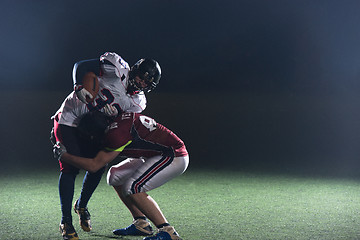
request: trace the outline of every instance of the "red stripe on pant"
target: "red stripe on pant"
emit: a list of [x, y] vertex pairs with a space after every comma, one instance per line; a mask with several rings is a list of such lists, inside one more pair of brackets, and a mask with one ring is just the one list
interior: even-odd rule
[[148, 177], [150, 180], [150, 176], [160, 168], [168, 162], [171, 158], [172, 157], [166, 157], [162, 162], [151, 171], [138, 182], [134, 187], [134, 194], [140, 192], [140, 188], [139, 186], [144, 182], [148, 180]]

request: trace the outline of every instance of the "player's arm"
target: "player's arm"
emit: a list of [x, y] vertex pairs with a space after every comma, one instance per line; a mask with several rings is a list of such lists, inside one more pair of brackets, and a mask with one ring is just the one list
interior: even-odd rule
[[91, 72], [92, 72], [96, 75], [100, 75], [100, 63], [99, 59], [88, 59], [90, 60], [86, 60], [80, 61], [74, 64], [72, 76], [74, 85], [80, 85], [82, 84], [82, 80], [86, 73]]
[[60, 159], [63, 161], [68, 163], [79, 168], [86, 170], [90, 172], [95, 172], [97, 171], [113, 160], [118, 156], [119, 152], [113, 152], [101, 151], [93, 158], [86, 158], [80, 157], [70, 154], [66, 152], [63, 153]]
[[86, 60], [75, 63], [73, 70], [73, 76], [74, 90], [79, 100], [80, 100], [84, 103], [87, 104], [86, 97], [87, 99], [87, 97], [91, 99], [95, 96], [92, 96], [90, 92], [85, 89], [82, 84], [83, 80], [85, 76], [90, 74], [94, 76], [95, 77], [100, 74], [100, 63], [98, 59], [89, 59], [91, 60]]
[[67, 153], [67, 151], [65, 147], [62, 143], [58, 142], [53, 146], [53, 150], [54, 156], [57, 159], [68, 163], [79, 168], [86, 170], [90, 172], [96, 172], [108, 163], [115, 159], [121, 151], [101, 151], [93, 158], [86, 158], [73, 155], [69, 153]]

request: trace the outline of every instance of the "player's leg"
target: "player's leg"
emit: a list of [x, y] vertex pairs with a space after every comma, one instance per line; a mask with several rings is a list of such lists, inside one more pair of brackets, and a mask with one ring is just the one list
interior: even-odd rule
[[179, 240], [181, 239], [179, 235], [176, 231], [174, 227], [169, 224], [165, 217], [160, 208], [154, 199], [146, 193], [143, 192], [134, 194], [128, 196], [135, 204], [156, 226], [158, 230], [157, 234], [153, 236], [145, 237], [144, 240], [168, 240], [175, 239]]
[[122, 186], [134, 173], [140, 166], [144, 164], [144, 159], [140, 158], [128, 158], [116, 165], [112, 166], [109, 170], [107, 174], [107, 183], [112, 186], [113, 186], [118, 195], [123, 202], [129, 210], [134, 218], [139, 217], [144, 217], [144, 215], [133, 203], [130, 199], [126, 198], [126, 196], [122, 190]]
[[136, 206], [131, 199], [124, 195], [124, 193], [122, 190], [122, 184], [144, 163], [144, 159], [133, 158], [129, 158], [111, 167], [108, 172], [107, 177], [107, 183], [113, 186], [119, 197], [128, 209], [133, 217], [133, 223], [127, 227], [114, 230], [113, 233], [117, 235], [145, 236], [154, 234], [152, 228], [150, 224], [147, 220], [145, 216]]
[[138, 209], [151, 221], [157, 226], [167, 223], [167, 221], [159, 206], [153, 198], [146, 193], [145, 192], [141, 192], [141, 193], [132, 194], [126, 197], [128, 201], [135, 205], [137, 209]]
[[146, 236], [151, 235], [153, 234], [153, 230], [150, 223], [147, 219], [144, 213], [140, 211], [134, 203], [128, 196], [124, 196], [122, 189], [122, 186], [114, 186], [114, 188], [120, 198], [130, 212], [133, 218], [133, 222], [127, 227], [114, 230], [113, 233], [116, 235], [120, 235], [124, 236], [128, 235], [133, 236]]
[[[87, 205], [90, 199], [100, 182], [103, 174], [106, 168], [104, 167], [94, 173], [88, 172], [87, 171], [84, 177], [81, 191], [79, 199], [76, 200], [74, 204], [74, 211], [78, 214], [79, 218], [79, 222], [82, 229], [87, 232], [91, 231], [92, 229], [90, 218], [90, 214], [88, 210]], [[100, 142], [94, 141], [90, 139], [85, 137], [79, 133], [79, 143], [81, 150], [81, 156], [92, 158], [97, 154], [100, 149]]]
[[179, 158], [167, 157], [156, 157], [148, 159], [144, 165], [133, 175], [135, 181], [133, 181], [130, 188], [131, 194], [128, 196], [133, 202], [154, 224], [158, 228], [158, 232], [155, 236], [143, 238], [146, 239], [180, 239], [180, 237], [173, 227], [169, 223], [158, 205], [154, 199], [148, 195], [145, 191], [149, 191], [158, 187], [169, 181], [184, 172], [188, 165], [188, 158]]
[[61, 172], [59, 178], [59, 186], [58, 184], [60, 200], [62, 216], [59, 228], [62, 235], [64, 239], [78, 239], [78, 236], [73, 226], [72, 221], [71, 209], [74, 191], [74, 185], [76, 174], [72, 173], [67, 173]]
[[[62, 221], [68, 223], [72, 222], [72, 216], [71, 214], [73, 197], [74, 193], [74, 185], [76, 176], [79, 172], [79, 169], [69, 164], [59, 161], [60, 167], [61, 172], [59, 178], [59, 190], [60, 200], [62, 212]], [[74, 128], [62, 125], [60, 125], [55, 134], [56, 138], [63, 143], [66, 147], [68, 152], [72, 154], [79, 155], [79, 150], [76, 146], [76, 134], [75, 136], [76, 129]], [[61, 133], [61, 139], [58, 139], [58, 137]]]
[[[62, 216], [60, 224], [60, 230], [64, 239], [78, 239], [77, 234], [72, 224], [72, 217], [71, 213], [72, 209], [72, 204], [74, 192], [74, 185], [76, 176], [80, 170], [68, 164], [59, 161], [61, 173], [60, 173], [58, 186], [59, 190], [60, 202], [61, 206]], [[71, 127], [66, 126], [57, 124], [56, 119], [54, 122], [54, 131], [55, 137], [57, 141], [61, 141], [67, 148], [69, 152], [78, 153], [78, 149], [76, 147], [76, 129]]]
[[123, 190], [127, 195], [134, 194], [141, 192], [147, 192], [154, 189], [159, 187], [174, 178], [182, 174], [187, 169], [189, 161], [189, 157], [187, 156], [180, 157], [162, 156], [156, 156], [147, 159], [134, 173], [126, 182]]
[[81, 227], [84, 231], [88, 232], [92, 230], [92, 224], [91, 226], [90, 216], [91, 216], [88, 210], [87, 205], [92, 195], [100, 182], [105, 169], [105, 167], [94, 173], [86, 172], [85, 177], [84, 175], [83, 183], [79, 199], [76, 200], [74, 204], [74, 211], [78, 214], [79, 218], [79, 222]]
[[169, 224], [155, 200], [149, 196], [146, 192], [156, 188], [162, 185], [177, 176], [183, 173], [187, 168], [189, 159], [188, 156], [184, 157], [176, 157], [178, 158], [163, 156], [157, 156], [148, 159], [140, 166], [124, 185], [121, 190], [134, 205], [148, 218], [155, 224], [159, 231], [159, 233], [153, 237], [148, 239], [157, 239], [163, 237], [170, 239], [180, 239], [174, 228]]
[[118, 186], [113, 186], [119, 197], [128, 209], [133, 217], [135, 219], [133, 220], [140, 218], [146, 218], [144, 213], [139, 210], [131, 199], [124, 195], [124, 194], [122, 190], [122, 185]]
[[86, 207], [93, 193], [97, 187], [101, 180], [103, 174], [105, 170], [105, 166], [104, 168], [102, 168], [98, 171], [94, 173], [88, 172], [87, 171], [84, 177], [81, 193], [79, 198], [77, 207], [84, 208]]
[[61, 172], [59, 178], [59, 182], [58, 184], [61, 208], [62, 213], [62, 217], [61, 222], [72, 223], [72, 214], [71, 216], [72, 207], [71, 209], [74, 191], [74, 184], [76, 176], [77, 175], [71, 172]]

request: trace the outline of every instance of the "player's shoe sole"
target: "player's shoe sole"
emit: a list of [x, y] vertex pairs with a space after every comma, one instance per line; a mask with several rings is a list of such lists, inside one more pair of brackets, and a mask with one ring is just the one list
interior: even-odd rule
[[61, 223], [59, 227], [60, 233], [61, 233], [64, 240], [79, 240], [79, 238], [72, 224], [66, 223], [62, 224]]
[[90, 218], [91, 215], [90, 214], [87, 208], [81, 208], [77, 207], [78, 199], [77, 199], [74, 204], [74, 209], [75, 213], [77, 213], [79, 217], [79, 223], [82, 229], [87, 232], [90, 232], [92, 229]]

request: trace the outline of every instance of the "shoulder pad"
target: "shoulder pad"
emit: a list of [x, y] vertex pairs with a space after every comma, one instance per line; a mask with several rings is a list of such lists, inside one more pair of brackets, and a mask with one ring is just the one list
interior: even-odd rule
[[107, 52], [100, 56], [100, 60], [101, 62], [105, 62], [107, 61], [111, 63], [113, 65], [119, 69], [123, 68], [128, 69], [130, 69], [129, 64], [122, 58], [117, 54], [115, 53], [109, 52]]

